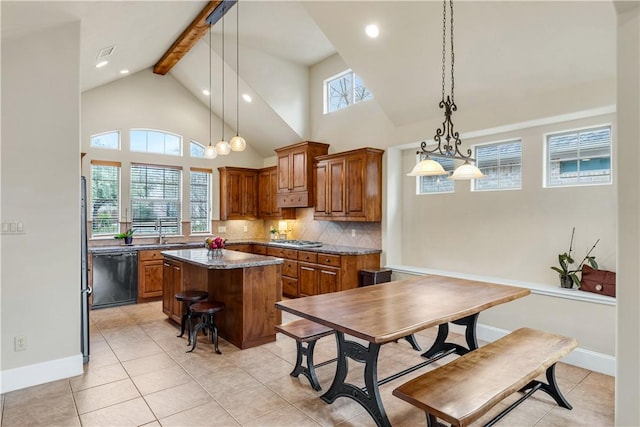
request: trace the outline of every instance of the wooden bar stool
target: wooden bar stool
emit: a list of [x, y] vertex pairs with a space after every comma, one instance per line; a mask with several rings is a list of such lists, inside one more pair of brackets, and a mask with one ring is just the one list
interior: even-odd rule
[[188, 326], [187, 332], [188, 334], [188, 344], [191, 344], [192, 318], [192, 313], [189, 307], [194, 303], [208, 299], [208, 292], [204, 291], [197, 291], [191, 290], [178, 293], [175, 294], [176, 301], [183, 302], [183, 314], [181, 320], [181, 330], [178, 337], [182, 337], [184, 335], [186, 322]]
[[215, 314], [225, 309], [225, 303], [214, 301], [207, 301], [205, 302], [197, 302], [189, 307], [192, 314], [200, 317], [200, 321], [196, 326], [191, 335], [193, 338], [192, 349], [186, 352], [191, 352], [195, 349], [197, 342], [197, 338], [198, 332], [202, 329], [211, 333], [211, 339], [214, 344], [215, 351], [217, 354], [221, 354], [218, 345], [218, 332], [214, 320]]

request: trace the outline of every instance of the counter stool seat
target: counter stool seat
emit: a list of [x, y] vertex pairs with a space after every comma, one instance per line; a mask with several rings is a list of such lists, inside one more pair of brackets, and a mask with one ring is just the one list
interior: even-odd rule
[[221, 354], [218, 345], [218, 332], [214, 320], [215, 314], [225, 309], [225, 304], [217, 301], [208, 301], [204, 302], [199, 302], [192, 304], [189, 308], [193, 316], [200, 316], [200, 321], [196, 326], [191, 334], [193, 341], [191, 350], [186, 352], [191, 352], [195, 349], [197, 342], [197, 335], [200, 330], [204, 330], [211, 333], [211, 339], [214, 344], [215, 351], [217, 354]]
[[183, 337], [185, 330], [185, 326], [188, 322], [187, 334], [188, 332], [188, 344], [191, 344], [192, 317], [192, 313], [189, 307], [194, 303], [208, 299], [208, 292], [204, 291], [189, 290], [189, 291], [180, 292], [175, 294], [175, 297], [178, 302], [183, 302], [183, 312], [181, 320], [181, 329], [178, 337]]

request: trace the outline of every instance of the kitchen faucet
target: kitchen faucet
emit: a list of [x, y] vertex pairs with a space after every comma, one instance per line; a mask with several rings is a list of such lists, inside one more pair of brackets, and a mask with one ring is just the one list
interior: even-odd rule
[[162, 231], [162, 221], [159, 217], [156, 221], [156, 225], [155, 226], [156, 230], [158, 230], [158, 244], [163, 244]]

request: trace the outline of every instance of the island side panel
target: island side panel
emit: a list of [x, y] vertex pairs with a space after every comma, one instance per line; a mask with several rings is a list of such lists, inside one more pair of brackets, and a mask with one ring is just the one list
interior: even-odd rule
[[219, 335], [223, 338], [237, 347], [242, 349], [243, 337], [243, 313], [244, 309], [243, 298], [243, 269], [234, 269], [226, 270], [210, 269], [208, 272], [208, 289], [210, 301], [219, 301], [225, 303], [225, 309], [215, 315], [215, 320]]
[[275, 308], [275, 304], [282, 300], [282, 264], [272, 265], [244, 269], [244, 280], [243, 299], [245, 304], [244, 311], [244, 328], [245, 338], [242, 349], [264, 344], [276, 340], [275, 325], [282, 323], [281, 311]]

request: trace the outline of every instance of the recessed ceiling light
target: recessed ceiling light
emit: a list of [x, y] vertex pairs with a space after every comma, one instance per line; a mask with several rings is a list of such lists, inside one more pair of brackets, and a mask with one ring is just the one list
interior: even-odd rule
[[379, 29], [377, 25], [375, 24], [370, 24], [366, 26], [365, 31], [367, 35], [371, 38], [377, 38], [379, 34]]
[[129, 72], [129, 70], [127, 69], [122, 69], [121, 71], [120, 69], [120, 74], [128, 74]]
[[96, 64], [96, 68], [101, 68], [107, 65], [108, 63], [108, 61], [102, 61]]
[[206, 89], [203, 89], [202, 92], [205, 96], [210, 96], [210, 91]]
[[251, 103], [252, 101], [252, 100], [251, 96], [247, 94], [243, 94], [242, 97], [246, 102]]

